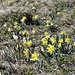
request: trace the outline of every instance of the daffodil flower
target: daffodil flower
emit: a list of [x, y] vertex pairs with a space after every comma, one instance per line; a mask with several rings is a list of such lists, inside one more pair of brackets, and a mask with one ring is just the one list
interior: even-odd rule
[[50, 33], [46, 32], [45, 31], [44, 36], [49, 36], [49, 34]]
[[47, 45], [47, 41], [48, 43], [47, 39], [43, 38], [41, 41], [43, 45]]
[[36, 1], [35, 4], [36, 5], [39, 3]]
[[47, 24], [46, 23], [46, 27], [49, 27], [51, 25]]
[[62, 12], [57, 12], [57, 15], [60, 15], [61, 13]]
[[52, 23], [49, 25], [54, 26], [54, 24]]
[[28, 49], [27, 49], [23, 51], [23, 54], [27, 56], [28, 56], [29, 52], [28, 53]]
[[34, 6], [33, 5], [32, 10], [35, 10], [37, 8]]
[[17, 49], [22, 46], [19, 44], [17, 44], [16, 47]]
[[75, 46], [75, 42], [74, 41], [73, 46]]
[[14, 28], [20, 30], [21, 28], [21, 26], [15, 25]]
[[24, 16], [21, 20], [22, 23], [24, 23], [27, 18]]
[[32, 41], [30, 39], [28, 42], [27, 40], [27, 45], [30, 46], [32, 45]]
[[26, 47], [27, 43], [25, 39], [23, 42], [23, 46], [24, 44]]
[[63, 39], [59, 39], [58, 41], [59, 43], [63, 43]]
[[12, 28], [8, 28], [8, 32], [11, 32], [12, 30]]
[[28, 33], [24, 31], [23, 31], [21, 32], [23, 36], [24, 35]]
[[49, 24], [51, 22], [48, 20], [46, 20], [46, 24]]
[[31, 32], [33, 35], [35, 32], [34, 28]]
[[10, 5], [11, 1], [12, 0], [8, 0], [8, 5]]
[[47, 49], [50, 53], [51, 54], [55, 51], [55, 47], [53, 45], [49, 44], [47, 48]]
[[61, 34], [64, 35], [67, 33], [64, 31], [62, 31]]
[[29, 4], [28, 0], [25, 4], [26, 5], [28, 5]]
[[18, 21], [17, 23], [15, 20], [14, 25], [18, 25]]
[[34, 16], [33, 17], [34, 20], [38, 19], [38, 15], [36, 15]]
[[34, 61], [38, 60], [39, 54], [38, 54], [34, 52], [31, 56], [31, 59], [30, 60]]
[[27, 36], [30, 34], [26, 31], [22, 31], [21, 34]]
[[58, 43], [58, 44], [59, 49], [62, 45], [61, 43]]
[[65, 38], [65, 42], [68, 43], [70, 43], [70, 38]]
[[54, 45], [56, 43], [56, 39], [53, 37], [51, 37], [50, 40]]

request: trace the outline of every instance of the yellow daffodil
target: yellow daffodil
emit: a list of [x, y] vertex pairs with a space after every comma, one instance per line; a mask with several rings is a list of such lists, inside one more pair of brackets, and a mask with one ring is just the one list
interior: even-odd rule
[[73, 46], [75, 46], [75, 42], [74, 41]]
[[33, 5], [32, 10], [35, 10], [37, 8], [34, 6]]
[[47, 41], [48, 43], [47, 39], [43, 38], [41, 41], [43, 45], [47, 45]]
[[15, 20], [14, 25], [18, 25], [18, 21], [17, 23]]
[[50, 39], [53, 44], [57, 43], [56, 42], [56, 39], [53, 37], [50, 38]]
[[64, 31], [62, 31], [61, 34], [64, 35], [67, 33]]
[[14, 28], [17, 28], [17, 25], [15, 25]]
[[36, 1], [35, 4], [36, 5], [39, 3]]
[[34, 29], [30, 32], [33, 34], [35, 34], [35, 30]]
[[45, 32], [44, 35], [47, 40], [49, 37], [50, 37], [48, 32]]
[[70, 43], [70, 38], [65, 38], [65, 42], [68, 43]]
[[15, 24], [14, 28], [20, 30], [22, 28], [20, 26], [16, 25]]
[[54, 46], [50, 44], [51, 45], [48, 45], [47, 49], [50, 53], [51, 54], [55, 51], [55, 47]]
[[22, 28], [19, 26], [16, 28], [19, 30]]
[[54, 26], [54, 24], [52, 23], [49, 25]]
[[27, 36], [29, 35], [29, 33], [25, 31], [22, 31], [21, 34]]
[[31, 56], [31, 60], [35, 61], [38, 60], [39, 54], [38, 54], [34, 52]]
[[36, 15], [34, 16], [33, 17], [34, 20], [38, 19], [38, 15]]
[[22, 23], [24, 23], [27, 18], [24, 16], [21, 20]]
[[22, 31], [22, 35], [25, 35], [25, 31]]
[[26, 5], [28, 5], [29, 4], [28, 0], [25, 4]]
[[27, 56], [29, 54], [28, 49], [27, 49], [23, 51], [23, 54]]
[[8, 0], [8, 5], [10, 5], [11, 1], [12, 0]]
[[31, 41], [27, 41], [27, 45], [30, 46], [32, 45], [32, 41], [30, 40]]
[[59, 39], [58, 41], [59, 43], [63, 43], [63, 39]]
[[57, 11], [57, 15], [60, 15], [62, 13], [58, 12]]
[[8, 28], [8, 32], [11, 32], [12, 30], [12, 28]]
[[32, 41], [30, 40], [28, 41], [24, 40], [23, 43], [23, 45], [27, 46], [31, 46], [32, 45]]
[[27, 43], [25, 39], [23, 42], [23, 46], [24, 44], [26, 47]]
[[47, 39], [51, 36], [48, 35], [46, 35], [45, 38]]
[[27, 33], [24, 31], [21, 32], [23, 36], [24, 35]]
[[49, 27], [51, 25], [47, 24], [46, 23], [46, 27]]
[[62, 44], [60, 43], [58, 43], [58, 47], [60, 48]]
[[49, 34], [50, 33], [46, 32], [45, 31], [44, 36], [48, 36]]
[[22, 46], [19, 44], [17, 44], [16, 47], [17, 49]]
[[46, 24], [49, 24], [51, 22], [48, 20], [46, 20]]

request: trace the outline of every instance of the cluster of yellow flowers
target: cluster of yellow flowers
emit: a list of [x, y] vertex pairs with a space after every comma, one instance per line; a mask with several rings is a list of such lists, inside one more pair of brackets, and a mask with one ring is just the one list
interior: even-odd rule
[[50, 25], [50, 20], [46, 20], [45, 23], [46, 23], [46, 27], [49, 27]]
[[45, 32], [44, 35], [47, 40], [50, 36], [48, 32]]
[[26, 31], [22, 31], [22, 33], [21, 31], [22, 35], [29, 36], [29, 33]]
[[[29, 60], [36, 61], [37, 61], [39, 57], [39, 54], [35, 52], [31, 54], [31, 59]], [[23, 51], [23, 54], [26, 56], [30, 55], [29, 54], [29, 53], [28, 49], [27, 49]]]
[[40, 16], [36, 15], [34, 17], [33, 15], [33, 20], [39, 19], [37, 18]]
[[15, 21], [14, 24], [14, 28], [18, 30], [22, 29], [20, 28], [22, 27], [17, 24], [19, 23]]
[[23, 43], [23, 45], [31, 47], [30, 46], [32, 45], [32, 41], [30, 40], [28, 41], [24, 40]]
[[37, 0], [33, 6], [32, 5], [32, 10], [35, 10], [37, 7], [38, 3]]
[[[54, 39], [53, 35], [51, 38], [48, 32], [45, 32], [44, 35], [44, 39], [43, 37], [41, 41], [44, 46], [48, 46], [47, 49], [50, 53], [51, 55], [55, 50], [56, 49], [54, 45], [58, 45], [58, 49], [59, 48], [61, 47], [63, 43], [65, 43], [69, 44], [71, 40], [69, 40], [71, 39], [67, 37], [61, 38], [58, 39], [58, 43], [56, 39], [55, 37]], [[64, 30], [63, 32], [62, 30], [61, 35], [65, 36], [66, 32]], [[73, 45], [74, 47], [75, 45], [75, 41]]]

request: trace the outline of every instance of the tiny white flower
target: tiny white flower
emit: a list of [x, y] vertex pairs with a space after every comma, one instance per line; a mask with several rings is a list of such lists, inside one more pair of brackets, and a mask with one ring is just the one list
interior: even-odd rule
[[18, 36], [17, 35], [13, 35], [13, 37], [16, 41], [18, 38]]
[[7, 24], [5, 22], [4, 27], [7, 27]]
[[23, 37], [23, 41], [27, 40], [25, 39], [27, 38]]

